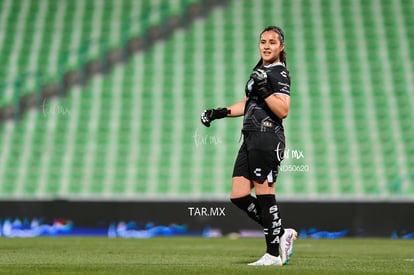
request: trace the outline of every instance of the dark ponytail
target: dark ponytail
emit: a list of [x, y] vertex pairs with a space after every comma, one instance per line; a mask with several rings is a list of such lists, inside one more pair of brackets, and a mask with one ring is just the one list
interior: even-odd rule
[[285, 66], [287, 69], [287, 55], [284, 49], [280, 54], [280, 60]]

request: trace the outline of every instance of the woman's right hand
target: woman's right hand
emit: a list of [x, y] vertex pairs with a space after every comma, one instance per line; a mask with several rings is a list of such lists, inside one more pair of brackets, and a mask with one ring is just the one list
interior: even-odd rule
[[229, 110], [226, 108], [218, 108], [216, 109], [208, 109], [204, 110], [200, 117], [200, 119], [203, 125], [207, 127], [210, 127], [211, 122], [216, 119], [220, 119], [225, 117], [229, 114]]

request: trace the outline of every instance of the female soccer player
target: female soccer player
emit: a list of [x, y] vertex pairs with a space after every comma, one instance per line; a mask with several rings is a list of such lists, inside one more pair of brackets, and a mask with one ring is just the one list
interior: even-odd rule
[[[261, 58], [250, 76], [245, 88], [245, 96], [243, 100], [225, 108], [207, 109], [201, 115], [201, 122], [208, 127], [213, 120], [228, 117], [244, 116], [242, 129], [243, 137], [243, 142], [237, 156], [234, 167], [232, 181], [231, 201], [242, 210], [246, 212], [249, 217], [263, 226], [266, 245], [266, 253], [258, 260], [248, 265], [262, 266], [275, 265], [281, 266], [288, 263], [293, 251], [293, 243], [297, 235], [295, 229], [283, 228], [275, 196], [275, 183], [285, 147], [285, 138], [282, 120], [287, 117], [290, 105], [290, 80], [289, 73], [286, 67], [286, 53], [284, 49], [284, 34], [281, 28], [274, 26], [268, 26], [260, 34], [259, 49]], [[251, 195], [251, 188], [255, 188], [256, 197]]]

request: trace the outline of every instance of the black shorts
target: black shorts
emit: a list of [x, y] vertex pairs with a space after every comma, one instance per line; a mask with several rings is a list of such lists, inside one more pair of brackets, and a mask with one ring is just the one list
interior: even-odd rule
[[276, 182], [280, 164], [283, 159], [283, 155], [285, 150], [285, 137], [282, 130], [276, 133], [254, 132], [245, 132], [243, 142], [237, 156], [234, 167], [233, 173], [233, 177], [242, 176], [248, 179], [262, 184], [266, 179], [270, 183]]

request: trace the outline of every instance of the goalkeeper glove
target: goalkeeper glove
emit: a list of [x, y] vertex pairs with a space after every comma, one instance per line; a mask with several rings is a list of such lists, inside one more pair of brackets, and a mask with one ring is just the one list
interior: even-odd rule
[[267, 77], [267, 73], [263, 70], [261, 69], [257, 69], [255, 70], [254, 70], [250, 77], [254, 80], [254, 85], [255, 85], [257, 89], [257, 93], [260, 97], [264, 99], [273, 94], [273, 93], [268, 87]]
[[210, 109], [204, 110], [200, 117], [200, 119], [203, 125], [207, 126], [205, 127], [210, 127], [210, 124], [213, 120], [222, 118], [227, 117], [228, 113], [229, 115], [231, 111], [226, 108], [218, 108], [216, 109]]

